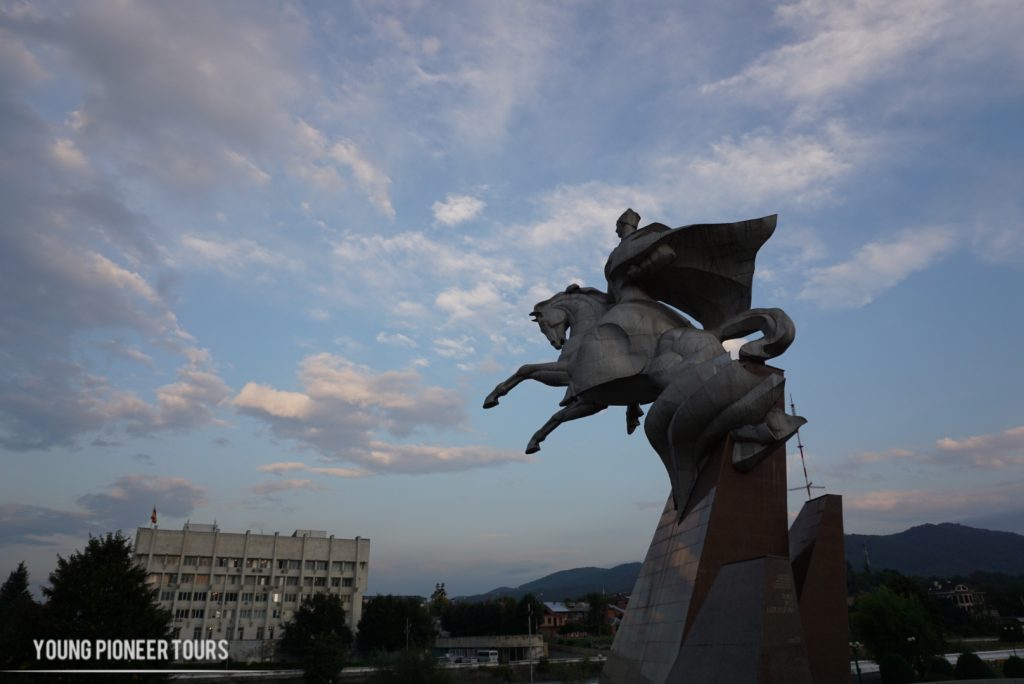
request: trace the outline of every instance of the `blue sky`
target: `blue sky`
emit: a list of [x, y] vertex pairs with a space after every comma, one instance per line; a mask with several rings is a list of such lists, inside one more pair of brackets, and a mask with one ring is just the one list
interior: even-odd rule
[[[0, 572], [26, 559], [37, 583], [90, 533], [144, 526], [155, 504], [163, 527], [216, 520], [225, 531], [315, 528], [372, 538], [371, 592], [427, 593], [442, 580], [455, 595], [518, 584], [559, 569], [641, 560], [668, 490], [667, 476], [640, 432], [628, 438], [620, 408], [560, 427], [533, 457], [522, 453], [528, 438], [557, 408], [562, 391], [524, 383], [490, 412], [479, 408], [489, 390], [521, 364], [555, 359], [528, 315], [533, 304], [574, 282], [604, 288], [602, 262], [615, 242], [614, 221], [627, 206], [666, 225], [731, 221], [779, 213], [779, 228], [759, 256], [753, 304], [783, 307], [797, 323], [797, 340], [779, 362], [802, 415], [811, 480], [845, 496], [847, 531], [882, 534], [924, 522], [966, 521], [1024, 533], [1024, 371], [1019, 298], [1024, 291], [1024, 106], [1024, 9], [1019, 2], [951, 0], [747, 2], [713, 3], [260, 3], [0, 3], [0, 439]], [[799, 463], [791, 456], [790, 486], [800, 485]]]

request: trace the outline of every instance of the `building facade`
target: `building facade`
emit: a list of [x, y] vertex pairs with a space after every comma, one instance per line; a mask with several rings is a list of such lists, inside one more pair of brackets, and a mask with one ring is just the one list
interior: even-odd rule
[[147, 571], [147, 580], [157, 591], [160, 605], [171, 612], [173, 632], [181, 639], [227, 639], [233, 660], [260, 660], [272, 658], [274, 642], [283, 635], [282, 626], [290, 620], [305, 597], [318, 592], [341, 596], [350, 628], [354, 631], [361, 617], [363, 598], [367, 588], [370, 539], [338, 539], [324, 531], [296, 530], [291, 536], [221, 532], [216, 525], [188, 523], [180, 531], [138, 527], [134, 547], [135, 561]]

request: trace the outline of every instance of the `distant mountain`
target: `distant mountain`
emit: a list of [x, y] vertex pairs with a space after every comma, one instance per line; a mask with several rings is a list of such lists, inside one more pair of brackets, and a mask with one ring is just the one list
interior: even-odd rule
[[[872, 569], [892, 569], [908, 575], [947, 577], [958, 575], [966, 576], [976, 571], [999, 572], [1014, 575], [1024, 575], [1024, 536], [1015, 533], [989, 530], [953, 523], [924, 524], [892, 535], [845, 535], [846, 558], [858, 572], [864, 568], [864, 548], [868, 551]], [[636, 562], [621, 565], [608, 569], [589, 567], [560, 571], [514, 588], [500, 587], [483, 594], [459, 598], [472, 601], [482, 601], [504, 597], [520, 598], [530, 592], [545, 602], [579, 598], [590, 592], [631, 593], [642, 563]]]
[[635, 562], [621, 565], [608, 569], [593, 567], [576, 568], [557, 572], [514, 588], [501, 587], [482, 594], [460, 598], [470, 601], [482, 601], [509, 596], [517, 599], [529, 593], [544, 601], [561, 601], [566, 598], [573, 599], [579, 598], [590, 592], [621, 593], [630, 593], [640, 571], [641, 563]]
[[872, 570], [891, 569], [910, 575], [947, 577], [957, 575], [968, 575], [975, 571], [998, 572], [1024, 576], [1024, 536], [1014, 533], [988, 530], [952, 523], [921, 525], [892, 535], [846, 535], [846, 558], [858, 572], [864, 568], [864, 548], [868, 553]]

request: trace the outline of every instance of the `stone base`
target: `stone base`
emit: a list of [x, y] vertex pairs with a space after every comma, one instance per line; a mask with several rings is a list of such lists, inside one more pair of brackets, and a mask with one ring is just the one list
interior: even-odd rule
[[765, 557], [723, 566], [681, 649], [667, 681], [674, 682], [698, 682], [711, 684], [764, 683], [812, 684], [789, 559], [780, 557]]
[[790, 533], [787, 526], [786, 452], [781, 445], [748, 474], [739, 473], [731, 464], [732, 442], [726, 438], [710, 457], [693, 492], [690, 506], [680, 518], [669, 497], [600, 679], [601, 684], [662, 684], [718, 682], [762, 684], [790, 683], [844, 684], [849, 680], [848, 637], [841, 497], [829, 495], [807, 502]]
[[849, 680], [849, 629], [847, 615], [846, 563], [844, 552], [844, 533], [841, 496], [825, 495], [806, 502], [790, 529], [790, 556], [813, 680], [817, 684], [846, 684]]

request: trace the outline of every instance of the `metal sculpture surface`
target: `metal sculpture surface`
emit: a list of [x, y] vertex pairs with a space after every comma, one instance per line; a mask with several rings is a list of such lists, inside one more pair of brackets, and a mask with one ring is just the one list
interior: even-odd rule
[[[573, 285], [536, 305], [531, 314], [550, 343], [561, 352], [558, 361], [524, 365], [487, 395], [483, 408], [490, 408], [523, 380], [532, 379], [548, 385], [567, 387], [560, 409], [531, 437], [526, 453], [539, 451], [541, 442], [562, 422], [590, 416], [612, 405], [627, 406], [627, 431], [631, 433], [640, 422], [642, 404], [651, 404], [643, 429], [668, 470], [675, 507], [681, 517], [700, 469], [710, 449], [728, 434], [733, 438], [732, 464], [742, 471], [754, 467], [765, 453], [790, 437], [805, 421], [780, 409], [784, 380], [777, 374], [757, 374], [746, 368], [782, 354], [795, 338], [795, 325], [781, 309], [750, 309], [755, 254], [775, 229], [776, 215], [736, 223], [692, 225], [673, 229], [657, 222], [638, 229], [639, 215], [630, 208], [616, 222], [621, 243], [612, 251], [604, 268], [609, 292]], [[759, 332], [763, 335], [742, 345], [738, 361], [731, 359], [721, 342]], [[704, 327], [700, 329], [674, 309], [684, 311]]]

